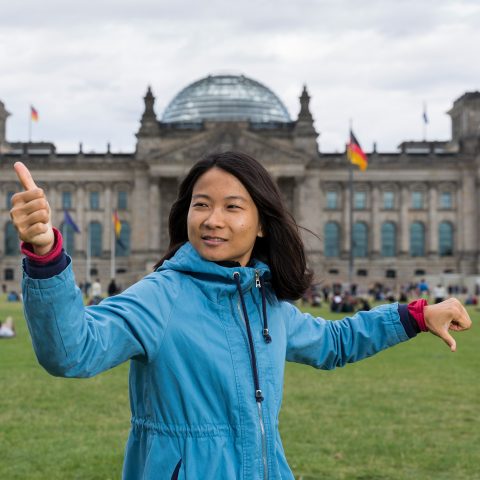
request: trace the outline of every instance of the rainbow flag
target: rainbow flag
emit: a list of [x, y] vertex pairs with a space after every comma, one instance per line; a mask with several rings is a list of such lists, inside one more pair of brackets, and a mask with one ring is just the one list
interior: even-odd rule
[[124, 244], [121, 239], [120, 236], [122, 228], [122, 224], [118, 216], [118, 214], [117, 210], [114, 210], [112, 216], [113, 225], [114, 229], [115, 237], [116, 242], [120, 247], [125, 248]]
[[363, 151], [358, 141], [352, 131], [350, 129], [350, 140], [347, 146], [347, 156], [350, 162], [355, 165], [359, 167], [361, 171], [366, 171], [368, 164], [368, 160], [366, 155]]
[[37, 122], [38, 122], [39, 118], [38, 111], [32, 106], [30, 106], [31, 112], [31, 120]]

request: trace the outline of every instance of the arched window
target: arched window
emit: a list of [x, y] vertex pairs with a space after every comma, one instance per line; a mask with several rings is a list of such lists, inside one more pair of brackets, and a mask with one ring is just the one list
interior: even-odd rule
[[7, 222], [5, 226], [5, 242], [4, 249], [5, 255], [12, 256], [18, 255], [20, 253], [19, 246], [19, 241], [17, 232], [12, 222]]
[[449, 221], [444, 221], [439, 224], [439, 256], [452, 256], [454, 247], [453, 234], [453, 226]]
[[66, 252], [70, 255], [74, 255], [75, 245], [74, 239], [75, 231], [72, 226], [68, 223], [63, 222], [60, 226], [60, 230], [62, 234], [63, 240], [63, 246]]
[[382, 224], [381, 231], [381, 257], [392, 257], [396, 256], [396, 225], [392, 222], [387, 221]]
[[93, 257], [101, 257], [103, 249], [102, 248], [102, 226], [99, 222], [93, 221], [89, 225], [89, 233], [90, 255]]
[[324, 229], [324, 253], [325, 257], [338, 257], [339, 255], [340, 230], [339, 226], [336, 222], [326, 222]]
[[129, 223], [124, 220], [121, 225], [121, 230], [119, 239], [116, 244], [115, 252], [116, 256], [121, 257], [128, 256], [130, 253], [130, 241], [131, 231]]
[[367, 225], [362, 222], [355, 222], [353, 229], [353, 251], [354, 257], [367, 257], [368, 253], [368, 232]]
[[425, 229], [424, 225], [420, 222], [413, 222], [410, 227], [410, 255], [413, 257], [420, 257], [425, 256]]

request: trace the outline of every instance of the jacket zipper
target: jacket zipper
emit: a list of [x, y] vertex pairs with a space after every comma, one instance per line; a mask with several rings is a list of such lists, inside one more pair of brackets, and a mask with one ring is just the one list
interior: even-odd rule
[[[243, 318], [246, 326], [251, 356], [251, 364], [254, 381], [255, 395], [259, 418], [259, 424], [261, 436], [262, 450], [262, 457], [264, 476], [264, 480], [268, 480], [268, 465], [267, 456], [266, 433], [263, 418], [262, 406], [263, 396], [262, 390], [260, 389], [255, 350], [248, 315], [242, 312], [241, 300], [239, 299], [237, 306], [241, 315]], [[260, 281], [258, 271], [255, 271], [255, 284], [256, 288], [260, 288]], [[240, 278], [240, 274], [236, 271], [233, 276], [238, 275], [238, 279]], [[239, 291], [239, 297], [241, 294]]]

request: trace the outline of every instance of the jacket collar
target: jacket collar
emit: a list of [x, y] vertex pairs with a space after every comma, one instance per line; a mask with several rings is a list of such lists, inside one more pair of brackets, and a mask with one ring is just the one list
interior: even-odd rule
[[233, 275], [237, 271], [240, 275], [242, 289], [250, 288], [255, 283], [255, 275], [263, 276], [264, 280], [269, 280], [271, 276], [269, 268], [266, 264], [256, 259], [252, 259], [247, 266], [243, 267], [235, 262], [214, 262], [203, 259], [188, 241], [178, 250], [172, 258], [164, 262], [158, 271], [172, 270], [182, 272], [197, 277], [210, 283], [209, 288], [213, 287], [216, 282], [224, 289], [230, 290], [230, 285], [234, 291], [236, 289]]

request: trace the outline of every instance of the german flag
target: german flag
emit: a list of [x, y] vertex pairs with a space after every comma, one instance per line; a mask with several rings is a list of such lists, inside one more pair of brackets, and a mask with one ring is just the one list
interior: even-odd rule
[[118, 216], [117, 210], [114, 210], [112, 216], [112, 220], [114, 227], [114, 232], [117, 239], [118, 240], [120, 236], [121, 232], [122, 226], [121, 222]]
[[31, 112], [31, 120], [37, 122], [38, 122], [39, 118], [38, 111], [32, 106], [30, 106]]
[[363, 151], [358, 141], [352, 131], [350, 129], [350, 140], [347, 146], [347, 156], [351, 163], [358, 166], [361, 171], [366, 171], [368, 164], [368, 160], [366, 155]]

